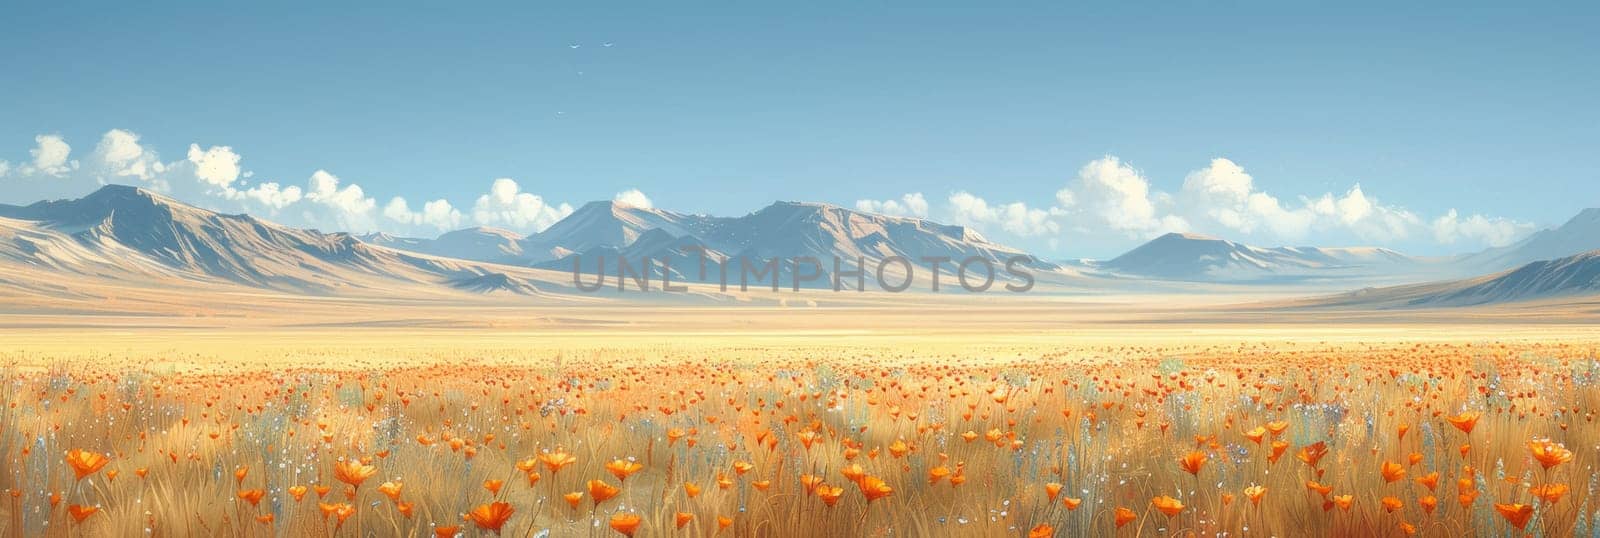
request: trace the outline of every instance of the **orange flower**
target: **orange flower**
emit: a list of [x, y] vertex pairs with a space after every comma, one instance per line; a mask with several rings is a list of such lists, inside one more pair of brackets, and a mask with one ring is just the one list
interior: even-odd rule
[[248, 474], [249, 470], [247, 466], [240, 466], [235, 470], [234, 474], [237, 483], [242, 483], [242, 482]]
[[684, 528], [694, 517], [692, 513], [682, 512], [677, 512], [675, 515], [675, 526], [680, 529]]
[[858, 485], [864, 495], [869, 502], [890, 496], [893, 492], [893, 488], [879, 478], [866, 475]]
[[1117, 507], [1114, 512], [1114, 520], [1115, 526], [1119, 528], [1134, 520], [1138, 519], [1138, 515], [1132, 510], [1125, 507]]
[[392, 500], [398, 500], [402, 490], [403, 484], [395, 482], [385, 482], [376, 489], [381, 493]]
[[1541, 464], [1544, 469], [1548, 469], [1560, 464], [1571, 461], [1574, 456], [1573, 452], [1561, 445], [1547, 439], [1529, 441], [1528, 446], [1534, 458]]
[[1198, 475], [1198, 474], [1207, 460], [1207, 455], [1199, 451], [1193, 451], [1178, 459], [1178, 461], [1182, 469], [1192, 475]]
[[594, 480], [589, 480], [586, 484], [589, 493], [593, 501], [596, 505], [616, 496], [620, 492], [619, 488], [610, 485], [601, 480], [596, 479]]
[[1560, 483], [1552, 483], [1530, 488], [1530, 493], [1536, 497], [1541, 499], [1548, 503], [1556, 503], [1566, 494], [1571, 490], [1566, 484]]
[[1054, 528], [1047, 524], [1041, 523], [1032, 528], [1028, 533], [1028, 538], [1053, 538], [1055, 533]]
[[1433, 513], [1437, 506], [1438, 501], [1436, 497], [1430, 495], [1421, 497], [1418, 500], [1419, 506], [1421, 506], [1426, 513], [1431, 514]]
[[1318, 493], [1325, 497], [1330, 494], [1332, 490], [1332, 486], [1323, 485], [1314, 481], [1307, 481], [1306, 485], [1307, 489]]
[[846, 479], [859, 484], [866, 475], [865, 471], [859, 464], [852, 464], [842, 469], [841, 468], [841, 473]]
[[514, 510], [510, 504], [505, 502], [494, 502], [489, 504], [479, 505], [469, 512], [465, 517], [481, 529], [488, 530], [499, 534], [500, 529], [513, 514]]
[[1302, 461], [1314, 467], [1317, 465], [1321, 458], [1327, 454], [1326, 443], [1321, 441], [1305, 446], [1300, 449], [1296, 457]]
[[1248, 431], [1244, 434], [1248, 439], [1259, 445], [1260, 445], [1267, 433], [1266, 429], [1259, 426]]
[[1402, 479], [1407, 472], [1401, 464], [1385, 461], [1380, 465], [1380, 473], [1387, 483], [1391, 483]]
[[929, 469], [929, 483], [933, 484], [947, 477], [951, 474], [951, 468], [941, 465]]
[[1414, 479], [1414, 482], [1427, 488], [1431, 491], [1435, 489], [1440, 476], [1438, 472], [1434, 471], [1426, 475]]
[[753, 463], [742, 461], [736, 461], [732, 464], [734, 469], [738, 475], [742, 475], [753, 469]]
[[1531, 505], [1521, 504], [1502, 504], [1496, 503], [1494, 506], [1495, 510], [1514, 527], [1520, 530], [1524, 528], [1534, 513], [1534, 509]]
[[639, 515], [626, 513], [617, 513], [612, 516], [610, 520], [609, 525], [612, 529], [624, 535], [631, 537], [636, 532], [642, 521], [642, 519]]
[[717, 516], [717, 522], [719, 530], [731, 526], [733, 523], [733, 519], [725, 516]]
[[1275, 437], [1282, 435], [1286, 430], [1289, 424], [1287, 421], [1274, 421], [1266, 424], [1266, 429]]
[[77, 522], [81, 522], [98, 512], [99, 508], [94, 506], [84, 506], [75, 504], [68, 506], [68, 511], [71, 517]]
[[1266, 492], [1266, 488], [1264, 486], [1256, 485], [1244, 488], [1244, 493], [1251, 502], [1256, 505], [1259, 505], [1262, 498]]
[[699, 495], [703, 488], [695, 484], [686, 482], [684, 485], [685, 493], [689, 498], [693, 498]]
[[1082, 498], [1064, 497], [1063, 500], [1064, 505], [1070, 510], [1076, 510], [1080, 506], [1082, 502]]
[[299, 501], [303, 498], [307, 491], [307, 487], [298, 485], [287, 488], [288, 493], [297, 501]]
[[483, 482], [483, 487], [496, 497], [503, 486], [504, 480], [488, 479]]
[[1045, 484], [1045, 489], [1048, 499], [1053, 502], [1056, 500], [1060, 492], [1064, 488], [1063, 484], [1053, 482]]
[[1397, 511], [1403, 509], [1403, 501], [1395, 497], [1383, 497], [1380, 502], [1385, 511], [1392, 513]]
[[561, 468], [578, 462], [576, 457], [562, 450], [540, 454], [537, 458], [553, 473], [557, 473]]
[[576, 509], [583, 498], [583, 493], [579, 492], [570, 492], [563, 495], [563, 499], [573, 508]]
[[[74, 471], [77, 479], [81, 479], [98, 471], [109, 463], [109, 459], [103, 454], [76, 449], [67, 451], [65, 461]], [[89, 514], [93, 513], [92, 509]]]
[[1156, 509], [1170, 517], [1178, 515], [1185, 507], [1183, 503], [1177, 499], [1165, 496], [1159, 496], [1152, 499], [1152, 503]]
[[404, 516], [408, 518], [412, 517], [413, 513], [413, 507], [412, 503], [406, 502], [396, 501], [395, 506], [397, 511]]
[[1271, 443], [1271, 451], [1268, 457], [1269, 463], [1275, 463], [1286, 451], [1289, 446], [1289, 443], [1281, 440], [1276, 440]]
[[275, 517], [271, 512], [266, 514], [262, 514], [255, 517], [256, 521], [263, 524], [269, 524], [274, 521]]
[[1342, 510], [1349, 511], [1353, 504], [1353, 495], [1346, 494], [1348, 495], [1338, 495], [1332, 497], [1332, 502]]
[[1464, 412], [1454, 416], [1446, 417], [1446, 421], [1464, 433], [1469, 434], [1472, 432], [1482, 413], [1468, 412]]
[[242, 490], [236, 493], [238, 498], [247, 502], [253, 506], [257, 506], [266, 493], [264, 489], [252, 489], [250, 490]]
[[639, 463], [620, 459], [609, 462], [605, 465], [605, 469], [621, 481], [625, 481], [628, 477], [642, 469], [643, 465]]
[[844, 492], [843, 488], [821, 484], [816, 489], [816, 493], [828, 507], [835, 506], [838, 501], [842, 496]]
[[376, 474], [377, 470], [375, 466], [362, 464], [360, 461], [352, 458], [339, 461], [335, 463], [334, 470], [335, 478], [352, 486], [358, 487], [367, 479]]
[[436, 538], [453, 538], [459, 533], [460, 527], [458, 526], [442, 526], [434, 528], [434, 534]]

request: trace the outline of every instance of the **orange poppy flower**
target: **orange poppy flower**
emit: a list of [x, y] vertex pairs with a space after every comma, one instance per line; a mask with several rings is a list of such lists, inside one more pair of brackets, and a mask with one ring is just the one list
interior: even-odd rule
[[440, 526], [433, 529], [436, 538], [453, 538], [459, 533], [460, 527], [458, 526]]
[[583, 493], [579, 492], [570, 492], [563, 495], [563, 499], [573, 508], [576, 509], [583, 498]]
[[842, 496], [844, 492], [844, 488], [821, 484], [816, 489], [816, 493], [828, 507], [835, 506], [838, 501]]
[[68, 505], [68, 511], [71, 517], [77, 522], [81, 522], [99, 511], [99, 507], [78, 505]]
[[1401, 464], [1385, 461], [1380, 465], [1380, 472], [1382, 476], [1387, 483], [1391, 483], [1402, 479], [1407, 472]]
[[1166, 496], [1159, 496], [1152, 499], [1152, 503], [1156, 509], [1170, 517], [1175, 516], [1182, 512], [1185, 506], [1180, 500]]
[[753, 469], [754, 465], [752, 463], [743, 461], [736, 461], [732, 464], [734, 469], [738, 475], [742, 475]]
[[1114, 520], [1115, 526], [1119, 528], [1134, 520], [1138, 519], [1137, 513], [1130, 509], [1125, 507], [1117, 507], [1114, 512]]
[[1028, 538], [1052, 538], [1055, 534], [1054, 528], [1047, 524], [1041, 523], [1032, 528], [1028, 533]]
[[1446, 421], [1464, 433], [1469, 434], [1473, 431], [1482, 413], [1470, 412], [1464, 412], [1457, 415], [1446, 417]]
[[483, 482], [483, 487], [493, 495], [498, 496], [499, 491], [503, 488], [504, 480], [488, 479]]
[[1418, 499], [1418, 503], [1423, 509], [1425, 513], [1432, 514], [1437, 506], [1437, 498], [1430, 495], [1421, 497]]
[[1390, 496], [1382, 498], [1380, 502], [1385, 511], [1391, 513], [1403, 509], [1403, 502], [1398, 498]]
[[1531, 505], [1521, 504], [1502, 504], [1496, 503], [1494, 506], [1495, 510], [1509, 523], [1515, 528], [1520, 530], [1524, 528], [1534, 513], [1534, 509]]
[[1326, 443], [1321, 441], [1305, 446], [1300, 449], [1296, 457], [1302, 461], [1314, 467], [1317, 465], [1321, 458], [1327, 454]]
[[478, 506], [463, 517], [473, 522], [478, 528], [498, 533], [502, 527], [515, 511], [509, 503], [503, 502], [495, 502]]
[[682, 512], [677, 512], [675, 515], [675, 526], [680, 529], [684, 528], [694, 517], [692, 513]]
[[601, 480], [596, 479], [587, 481], [586, 486], [591, 497], [596, 505], [616, 496], [620, 492], [619, 488], [610, 485]]
[[263, 524], [269, 524], [273, 522], [275, 518], [274, 514], [270, 513], [266, 513], [268, 514], [263, 514], [255, 516], [255, 520]]
[[1178, 461], [1182, 469], [1192, 475], [1198, 475], [1198, 474], [1207, 460], [1207, 455], [1199, 451], [1193, 451], [1181, 457]]
[[1244, 493], [1251, 502], [1258, 506], [1266, 491], [1265, 486], [1255, 485], [1244, 489]]
[[376, 489], [381, 493], [392, 500], [398, 500], [403, 488], [403, 484], [396, 482], [385, 482]]
[[893, 492], [893, 488], [879, 478], [871, 476], [866, 476], [858, 484], [861, 491], [869, 502], [890, 496]]
[[632, 537], [642, 522], [641, 516], [635, 514], [625, 513], [617, 513], [610, 518], [609, 525], [612, 529], [626, 536]]
[[396, 501], [395, 506], [397, 511], [404, 516], [408, 518], [412, 517], [413, 513], [413, 503]]
[[1546, 469], [1571, 461], [1574, 456], [1573, 452], [1561, 445], [1547, 439], [1528, 441], [1529, 448], [1534, 458]]
[[1530, 488], [1529, 492], [1536, 497], [1541, 499], [1548, 503], [1557, 503], [1566, 494], [1571, 490], [1566, 484], [1560, 483], [1552, 483]]
[[67, 452], [65, 459], [66, 463], [74, 470], [77, 479], [81, 479], [98, 471], [109, 463], [109, 459], [103, 454], [76, 449], [72, 449]]
[[1282, 435], [1290, 424], [1286, 421], [1274, 421], [1266, 424], [1265, 426], [1268, 431], [1275, 437]]
[[335, 462], [334, 471], [335, 478], [354, 487], [358, 487], [367, 479], [375, 475], [378, 469], [374, 466], [363, 464], [359, 461], [352, 458]]
[[1414, 482], [1427, 488], [1431, 491], [1435, 489], [1440, 476], [1438, 472], [1436, 471], [1414, 479]]
[[576, 457], [562, 450], [540, 454], [537, 458], [553, 473], [557, 473], [561, 468], [578, 462]]
[[242, 483], [242, 482], [248, 474], [249, 470], [247, 466], [240, 466], [234, 471], [234, 475], [237, 483]]
[[642, 469], [643, 465], [636, 462], [619, 459], [610, 462], [605, 465], [605, 469], [618, 479], [625, 482], [628, 477]]
[[1056, 500], [1060, 492], [1065, 487], [1061, 484], [1052, 482], [1045, 485], [1045, 489], [1048, 499], [1053, 502]]
[[1268, 457], [1269, 463], [1275, 463], [1286, 451], [1290, 445], [1287, 441], [1276, 440], [1271, 443], [1271, 451]]
[[1348, 495], [1337, 495], [1332, 497], [1332, 502], [1342, 510], [1348, 512], [1353, 505], [1353, 495], [1346, 494]]
[[1314, 481], [1307, 481], [1306, 485], [1307, 489], [1318, 493], [1325, 497], [1330, 494], [1332, 490], [1332, 486], [1323, 485]]
[[1267, 433], [1267, 430], [1263, 427], [1259, 426], [1248, 431], [1244, 434], [1247, 438], [1258, 445], [1260, 445]]
[[1064, 505], [1068, 508], [1069, 511], [1075, 510], [1080, 506], [1082, 502], [1082, 498], [1064, 497], [1063, 500]]
[[266, 493], [264, 489], [251, 489], [249, 490], [242, 490], [236, 493], [238, 498], [247, 502], [253, 506], [257, 506]]
[[303, 498], [307, 491], [307, 487], [298, 485], [287, 488], [287, 492], [292, 496], [294, 500], [299, 501]]

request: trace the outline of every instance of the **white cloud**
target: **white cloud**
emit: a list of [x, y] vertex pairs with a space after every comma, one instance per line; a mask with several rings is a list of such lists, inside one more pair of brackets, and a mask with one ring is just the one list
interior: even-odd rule
[[410, 226], [426, 226], [445, 231], [452, 230], [459, 228], [462, 220], [462, 213], [457, 210], [444, 198], [426, 202], [421, 211], [412, 211], [403, 197], [398, 196], [391, 199], [389, 203], [383, 208], [383, 215], [391, 220]]
[[298, 186], [292, 185], [285, 187], [276, 182], [265, 182], [246, 190], [237, 190], [230, 187], [225, 190], [225, 197], [234, 200], [243, 200], [253, 202], [264, 207], [272, 214], [303, 199], [303, 190]]
[[886, 215], [925, 218], [929, 215], [929, 205], [922, 193], [916, 192], [903, 195], [900, 199], [878, 200], [863, 199], [856, 202], [856, 208], [861, 211]]
[[4, 160], [0, 160], [0, 178], [8, 175], [12, 167], [11, 162]]
[[476, 201], [472, 210], [472, 219], [480, 225], [496, 225], [511, 228], [518, 231], [541, 231], [573, 212], [572, 206], [564, 203], [557, 205], [548, 204], [538, 195], [521, 191], [520, 186], [513, 180], [506, 177], [494, 180], [489, 193], [481, 196]]
[[228, 187], [241, 175], [240, 156], [227, 146], [213, 146], [203, 151], [198, 144], [190, 144], [187, 155], [187, 160], [195, 166], [195, 176], [203, 182], [216, 187]]
[[1106, 230], [1132, 237], [1146, 237], [1171, 231], [1186, 231], [1189, 225], [1181, 216], [1159, 213], [1158, 206], [1171, 205], [1170, 197], [1162, 193], [1152, 193], [1149, 181], [1137, 170], [1114, 156], [1109, 155], [1090, 162], [1081, 168], [1073, 181], [1055, 194], [1057, 206], [1052, 213], [1072, 221], [1075, 227], [1085, 230]]
[[23, 174], [28, 175], [38, 174], [59, 177], [76, 168], [78, 163], [69, 161], [71, 148], [60, 135], [38, 135], [35, 137], [36, 147], [29, 152], [33, 159], [31, 165], [24, 169]]
[[1460, 218], [1456, 209], [1451, 208], [1446, 214], [1432, 221], [1432, 230], [1437, 241], [1443, 244], [1453, 244], [1462, 239], [1480, 241], [1490, 246], [1497, 247], [1507, 245], [1535, 229], [1532, 225], [1498, 217], [1492, 218], [1478, 214], [1474, 214], [1465, 218]]
[[131, 177], [146, 181], [150, 181], [165, 171], [166, 167], [155, 153], [147, 150], [139, 142], [139, 134], [120, 129], [112, 129], [104, 134], [93, 152], [94, 157], [91, 161], [103, 167], [104, 173], [114, 178], [121, 177]]
[[331, 221], [339, 230], [350, 231], [369, 231], [376, 226], [372, 216], [377, 203], [373, 198], [367, 197], [362, 187], [353, 183], [342, 187], [338, 177], [324, 170], [317, 170], [311, 176], [303, 199], [314, 203], [318, 208], [309, 209], [305, 216], [307, 220], [315, 222]]
[[653, 207], [652, 201], [642, 192], [637, 189], [631, 189], [626, 191], [620, 192], [614, 196], [613, 201], [624, 206], [639, 208], [648, 209]]
[[1020, 202], [992, 205], [982, 198], [965, 191], [958, 191], [951, 194], [947, 199], [951, 221], [957, 224], [985, 229], [992, 225], [998, 225], [1002, 230], [1020, 236], [1033, 236], [1059, 233], [1060, 229], [1059, 225], [1053, 218], [1051, 212], [1041, 209], [1031, 208]]

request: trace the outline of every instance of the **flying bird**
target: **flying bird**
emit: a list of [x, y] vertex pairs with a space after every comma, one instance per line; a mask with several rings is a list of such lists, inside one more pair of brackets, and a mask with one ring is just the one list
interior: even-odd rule
[[602, 44], [602, 46], [608, 48], [613, 46], [613, 43], [609, 42], [607, 42]]

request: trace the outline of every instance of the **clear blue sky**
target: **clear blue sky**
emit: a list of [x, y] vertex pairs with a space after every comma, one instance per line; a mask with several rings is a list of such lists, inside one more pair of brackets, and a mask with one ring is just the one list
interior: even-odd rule
[[[1293, 206], [1300, 196], [1341, 195], [1358, 182], [1368, 195], [1430, 221], [1451, 209], [1540, 227], [1559, 223], [1582, 207], [1600, 205], [1600, 12], [1591, 4], [1338, 3], [1198, 2], [1179, 6], [1043, 3], [986, 9], [970, 2], [787, 4], [763, 3], [433, 7], [282, 6], [277, 3], [95, 6], [33, 4], [8, 7], [0, 40], [0, 156], [17, 169], [40, 134], [60, 134], [82, 159], [109, 128], [128, 129], [167, 160], [181, 160], [188, 145], [232, 147], [254, 180], [301, 184], [319, 168], [362, 186], [380, 205], [399, 194], [412, 204], [443, 197], [465, 213], [495, 178], [512, 177], [528, 192], [575, 205], [637, 187], [662, 209], [739, 215], [779, 198], [845, 203], [923, 192], [939, 218], [951, 192], [968, 191], [992, 204], [1018, 202], [1046, 211], [1088, 162], [1111, 154], [1136, 168], [1155, 190], [1177, 193], [1186, 175], [1223, 156], [1253, 175], [1254, 185]], [[994, 224], [988, 234], [1073, 256], [1103, 254], [1136, 244], [1133, 236], [1076, 240], [1068, 231], [1009, 234]], [[1443, 244], [1414, 234], [1394, 244], [1423, 252], [1464, 250], [1472, 243]], [[1331, 228], [1296, 242], [1350, 243], [1373, 238]]]

